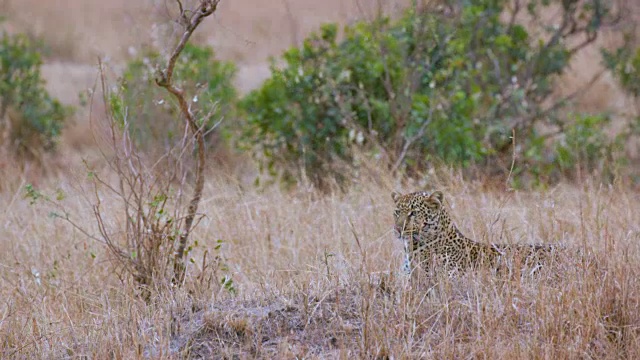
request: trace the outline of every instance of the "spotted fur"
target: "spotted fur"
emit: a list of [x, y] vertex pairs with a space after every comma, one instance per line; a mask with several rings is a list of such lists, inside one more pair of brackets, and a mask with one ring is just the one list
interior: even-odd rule
[[533, 271], [540, 267], [545, 258], [553, 251], [553, 247], [546, 245], [501, 245], [480, 243], [470, 239], [461, 233], [452, 220], [444, 205], [444, 197], [442, 192], [436, 191], [430, 194], [426, 192], [417, 192], [406, 194], [392, 193], [392, 197], [395, 203], [394, 217], [396, 230], [405, 247], [404, 272], [411, 273], [416, 264], [429, 271], [432, 265], [441, 265], [448, 269], [463, 269], [485, 265], [495, 268], [501, 267], [505, 255], [520, 256]]

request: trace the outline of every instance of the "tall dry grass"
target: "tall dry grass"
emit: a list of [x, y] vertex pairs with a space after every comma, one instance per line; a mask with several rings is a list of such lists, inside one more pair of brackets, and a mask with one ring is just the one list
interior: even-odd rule
[[[41, 202], [30, 206], [20, 176], [6, 177], [15, 167], [0, 160], [0, 307], [0, 358], [174, 358], [191, 357], [334, 358], [370, 357], [387, 358], [640, 358], [640, 245], [640, 194], [623, 186], [604, 187], [591, 183], [575, 186], [561, 185], [544, 192], [507, 192], [464, 181], [449, 172], [429, 180], [429, 186], [444, 190], [448, 206], [462, 231], [480, 241], [544, 242], [561, 243], [568, 249], [558, 265], [535, 278], [498, 278], [481, 271], [450, 278], [437, 277], [411, 283], [397, 273], [402, 259], [402, 245], [392, 236], [392, 190], [421, 190], [418, 184], [403, 184], [382, 174], [364, 179], [345, 194], [324, 196], [302, 187], [286, 193], [275, 186], [257, 189], [231, 175], [225, 176], [212, 169], [200, 211], [206, 215], [194, 234], [200, 245], [194, 251], [187, 287], [157, 296], [151, 305], [138, 298], [135, 286], [110, 259], [106, 247], [49, 215], [51, 209]], [[254, 88], [266, 74], [266, 58], [295, 43], [324, 21], [348, 22], [375, 10], [378, 1], [285, 1], [260, 4], [247, 0], [224, 3], [205, 40], [215, 46], [221, 57], [240, 63], [243, 89]], [[47, 37], [58, 60], [93, 63], [97, 54], [126, 59], [130, 47], [150, 39], [150, 22], [158, 20], [152, 2], [54, 1], [8, 1], [17, 28]], [[92, 233], [97, 233], [92, 207], [91, 186], [74, 150], [94, 146], [83, 127], [70, 142], [65, 167], [71, 170], [39, 180], [38, 187], [52, 196], [61, 188], [69, 216]], [[70, 67], [50, 68], [53, 95], [73, 100], [77, 92], [93, 84], [96, 76], [72, 75], [74, 86], [68, 86]], [[229, 269], [209, 278], [201, 266], [205, 248], [223, 257]], [[111, 228], [118, 229], [122, 216], [117, 199], [107, 192], [99, 192]], [[583, 83], [594, 63], [578, 60], [562, 90], [571, 91], [573, 83]], [[588, 95], [598, 99], [597, 110], [607, 109], [615, 98], [611, 81], [604, 90], [594, 89]], [[220, 276], [233, 278], [235, 295], [220, 285]]]
[[[391, 189], [412, 190], [418, 185], [400, 185], [390, 177], [363, 181], [345, 194], [324, 196], [302, 188], [287, 193], [273, 186], [259, 190], [211, 172], [201, 210], [207, 216], [193, 234], [201, 245], [194, 251], [186, 288], [158, 296], [150, 306], [137, 297], [134, 285], [120, 277], [104, 246], [48, 216], [49, 209], [43, 204], [30, 205], [20, 189], [0, 194], [0, 300], [0, 358], [177, 358], [202, 356], [220, 358], [303, 358], [522, 358], [638, 358], [640, 354], [640, 255], [639, 194], [618, 186], [559, 186], [546, 192], [510, 192], [483, 189], [482, 184], [468, 184], [451, 174], [429, 183], [445, 191], [447, 205], [464, 233], [481, 241], [548, 242], [563, 244], [567, 249], [557, 265], [534, 278], [499, 278], [481, 270], [450, 278], [439, 276], [424, 281], [408, 280], [398, 274], [403, 248], [393, 235]], [[91, 186], [82, 175], [61, 177], [42, 186], [45, 194], [60, 189], [67, 195], [63, 202], [71, 217], [91, 231], [96, 230], [88, 195]], [[199, 279], [203, 247], [213, 248], [223, 239], [220, 251], [230, 269], [225, 274], [234, 280], [235, 295], [218, 284], [222, 273], [205, 282]], [[118, 203], [106, 192], [101, 194], [103, 204], [114, 203], [105, 214], [116, 228], [119, 220]]]

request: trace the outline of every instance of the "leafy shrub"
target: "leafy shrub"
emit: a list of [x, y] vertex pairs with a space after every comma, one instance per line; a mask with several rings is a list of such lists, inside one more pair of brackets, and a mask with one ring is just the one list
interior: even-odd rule
[[[200, 102], [194, 99], [199, 95], [205, 106], [211, 105], [214, 96], [229, 97], [235, 93], [225, 88], [219, 88], [214, 85], [226, 85], [233, 69], [216, 62], [206, 63], [213, 55], [212, 50], [184, 46], [204, 19], [217, 11], [217, 0], [203, 0], [195, 7], [184, 9], [180, 3], [180, 15], [176, 21], [182, 28], [181, 39], [171, 51], [167, 65], [158, 64], [157, 79], [154, 84], [135, 78], [146, 73], [139, 69], [144, 62], [131, 64], [118, 92], [114, 93], [107, 85], [102, 67], [100, 74], [102, 94], [108, 122], [109, 155], [102, 154], [110, 169], [105, 176], [87, 165], [88, 177], [93, 183], [92, 193], [96, 197], [82, 197], [90, 203], [97, 227], [97, 232], [87, 230], [85, 225], [74, 220], [61, 202], [65, 195], [59, 190], [54, 200], [29, 185], [25, 189], [31, 204], [41, 199], [56, 210], [50, 216], [64, 220], [85, 235], [105, 245], [123, 283], [133, 280], [140, 296], [149, 303], [164, 291], [172, 291], [188, 283], [187, 272], [189, 262], [196, 263], [191, 254], [200, 247], [192, 232], [202, 217], [198, 210], [205, 182], [206, 159], [204, 136], [198, 125], [206, 126], [209, 116], [197, 113]], [[174, 121], [188, 126], [188, 133], [149, 165], [132, 138], [133, 135], [143, 136], [135, 126], [145, 126], [144, 120], [154, 122], [155, 118], [141, 118], [133, 115], [150, 115], [136, 112], [150, 97], [135, 98], [130, 91], [137, 90], [150, 96], [161, 96], [156, 92], [143, 92], [144, 86], [158, 88], [171, 94], [173, 99], [180, 104], [180, 117], [176, 113]], [[229, 270], [219, 252], [223, 241], [218, 241], [212, 254], [205, 246], [197, 285], [191, 282], [189, 294], [208, 292], [210, 284], [218, 285], [218, 289], [235, 293], [232, 278], [226, 273], [219, 283], [213, 280]], [[190, 82], [181, 80], [178, 76], [187, 76], [191, 83], [200, 80], [203, 90], [196, 96], [190, 89], [183, 90]], [[187, 188], [187, 177], [193, 173], [192, 185]], [[196, 146], [197, 152], [190, 152]]]
[[[593, 40], [607, 13], [603, 3], [529, 1], [527, 6], [507, 7], [508, 1], [484, 0], [458, 1], [450, 10], [415, 7], [409, 9], [397, 20], [382, 18], [369, 23], [359, 23], [345, 28], [343, 39], [338, 41], [336, 25], [325, 25], [320, 32], [306, 39], [301, 49], [292, 48], [283, 55], [284, 67], [271, 66], [272, 75], [262, 87], [249, 94], [240, 105], [246, 112], [249, 129], [243, 137], [248, 144], [258, 144], [256, 153], [270, 171], [280, 171], [295, 178], [306, 175], [319, 187], [324, 187], [328, 175], [342, 180], [346, 176], [344, 164], [352, 164], [355, 148], [379, 154], [396, 169], [422, 169], [428, 162], [440, 159], [458, 165], [500, 163], [491, 159], [511, 158], [512, 152], [512, 135], [515, 130], [521, 140], [517, 152], [529, 148], [537, 138], [536, 129], [539, 124], [558, 127], [558, 119], [553, 115], [562, 104], [550, 98], [555, 78], [563, 72], [573, 55]], [[554, 5], [562, 9], [562, 20], [558, 27], [549, 27], [544, 39], [532, 37], [526, 28], [516, 22], [517, 15], [526, 10], [529, 16], [537, 18], [542, 8]]]
[[[524, 165], [516, 170], [516, 175], [521, 174], [525, 168], [529, 168], [529, 174], [534, 176], [532, 180], [536, 184], [542, 184], [559, 180], [561, 175], [573, 176], [579, 170], [583, 175], [594, 171], [601, 175], [601, 180], [612, 181], [616, 171], [616, 167], [622, 164], [624, 159], [621, 155], [624, 148], [624, 144], [629, 136], [629, 132], [621, 132], [616, 135], [608, 135], [606, 131], [611, 123], [611, 117], [603, 114], [575, 114], [565, 119], [561, 131], [552, 132], [544, 135], [538, 135], [530, 141], [530, 146], [524, 154]], [[516, 177], [514, 185], [519, 186], [522, 179]], [[552, 146], [547, 146], [548, 142]]]
[[557, 157], [556, 161], [561, 168], [566, 169], [573, 167], [580, 163], [587, 169], [601, 168], [599, 163], [604, 160], [610, 159], [616, 149], [616, 142], [609, 139], [602, 130], [606, 126], [610, 123], [610, 117], [602, 115], [581, 115], [576, 117], [574, 122], [567, 127], [564, 132], [564, 139], [558, 143], [556, 147]]
[[44, 81], [41, 77], [40, 68], [42, 61], [36, 45], [27, 36], [20, 34], [12, 36], [4, 33], [0, 42], [0, 135], [4, 144], [8, 147], [9, 151], [18, 156], [37, 158], [41, 151], [51, 151], [55, 149], [56, 141], [62, 130], [65, 118], [70, 114], [71, 109], [63, 106], [60, 102], [49, 95], [44, 86]]
[[[637, 46], [639, 32], [625, 34], [625, 41], [619, 48], [613, 51], [602, 50], [602, 53], [605, 66], [611, 71], [624, 91], [635, 99], [635, 112], [627, 113], [627, 123], [619, 135], [620, 142], [624, 142], [627, 146], [631, 144], [636, 147], [635, 153], [638, 153], [639, 146], [637, 140], [640, 135], [640, 47]], [[631, 176], [635, 184], [640, 183], [640, 178], [636, 173]], [[637, 141], [626, 141], [633, 138]], [[636, 166], [638, 164], [636, 156]]]
[[624, 90], [631, 95], [636, 98], [640, 97], [640, 48], [634, 48], [626, 45], [621, 47], [614, 51], [603, 51], [603, 56], [605, 64], [613, 73], [618, 80]]
[[[181, 139], [184, 131], [183, 123], [179, 121], [180, 111], [173, 98], [163, 89], [156, 86], [154, 64], [163, 62], [158, 53], [149, 51], [144, 56], [129, 62], [120, 82], [119, 91], [112, 94], [110, 101], [113, 112], [122, 126], [127, 125], [133, 139], [141, 149], [165, 152]], [[216, 60], [212, 48], [187, 44], [180, 56], [175, 69], [175, 78], [179, 81], [176, 85], [182, 89], [195, 89], [196, 93], [191, 100], [191, 109], [211, 136], [213, 128], [220, 118], [233, 118], [237, 94], [232, 82], [236, 69], [232, 63]]]

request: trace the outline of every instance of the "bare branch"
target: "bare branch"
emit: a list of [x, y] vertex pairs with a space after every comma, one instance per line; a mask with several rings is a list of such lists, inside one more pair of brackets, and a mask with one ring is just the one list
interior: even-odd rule
[[157, 85], [164, 88], [175, 97], [178, 102], [181, 111], [196, 140], [197, 146], [197, 160], [195, 176], [194, 193], [189, 205], [183, 228], [176, 251], [174, 259], [174, 274], [173, 283], [178, 284], [183, 282], [185, 272], [184, 253], [201, 198], [204, 185], [205, 147], [203, 129], [199, 127], [191, 111], [183, 90], [177, 87], [173, 82], [173, 75], [177, 59], [195, 30], [204, 19], [216, 11], [219, 0], [201, 0], [199, 5], [193, 12], [183, 9], [181, 1], [177, 0], [180, 11], [181, 23], [184, 27], [184, 33], [169, 58], [166, 68], [158, 72], [156, 80]]
[[425, 133], [427, 126], [432, 122], [433, 107], [431, 106], [429, 110], [428, 118], [424, 120], [416, 134], [409, 138], [406, 138], [404, 142], [403, 147], [394, 164], [392, 170], [393, 174], [397, 171], [403, 162], [409, 149], [413, 144], [416, 141], [423, 137]]

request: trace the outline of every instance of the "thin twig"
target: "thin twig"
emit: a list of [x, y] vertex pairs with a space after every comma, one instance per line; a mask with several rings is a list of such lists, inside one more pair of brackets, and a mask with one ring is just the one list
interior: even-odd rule
[[219, 0], [201, 0], [199, 6], [192, 12], [183, 9], [181, 1], [176, 0], [179, 6], [181, 23], [184, 27], [184, 33], [169, 58], [166, 68], [158, 72], [156, 80], [157, 85], [164, 88], [175, 97], [178, 102], [180, 109], [196, 140], [198, 149], [195, 177], [194, 193], [189, 205], [187, 214], [174, 258], [174, 274], [173, 281], [175, 285], [183, 282], [185, 273], [184, 254], [187, 243], [202, 195], [204, 185], [205, 151], [204, 135], [202, 129], [198, 125], [190, 108], [183, 90], [177, 87], [173, 82], [173, 75], [177, 59], [195, 30], [204, 19], [216, 11]]
[[512, 160], [509, 172], [505, 182], [506, 187], [509, 188], [509, 182], [511, 178], [515, 164], [516, 158], [516, 133], [515, 129], [512, 129]]
[[424, 120], [420, 127], [418, 131], [415, 135], [411, 137], [406, 139], [403, 145], [403, 147], [393, 166], [392, 171], [394, 174], [398, 170], [404, 160], [409, 149], [413, 143], [423, 137], [425, 133], [427, 126], [431, 123], [432, 119], [433, 110], [433, 106], [430, 106], [428, 118]]

